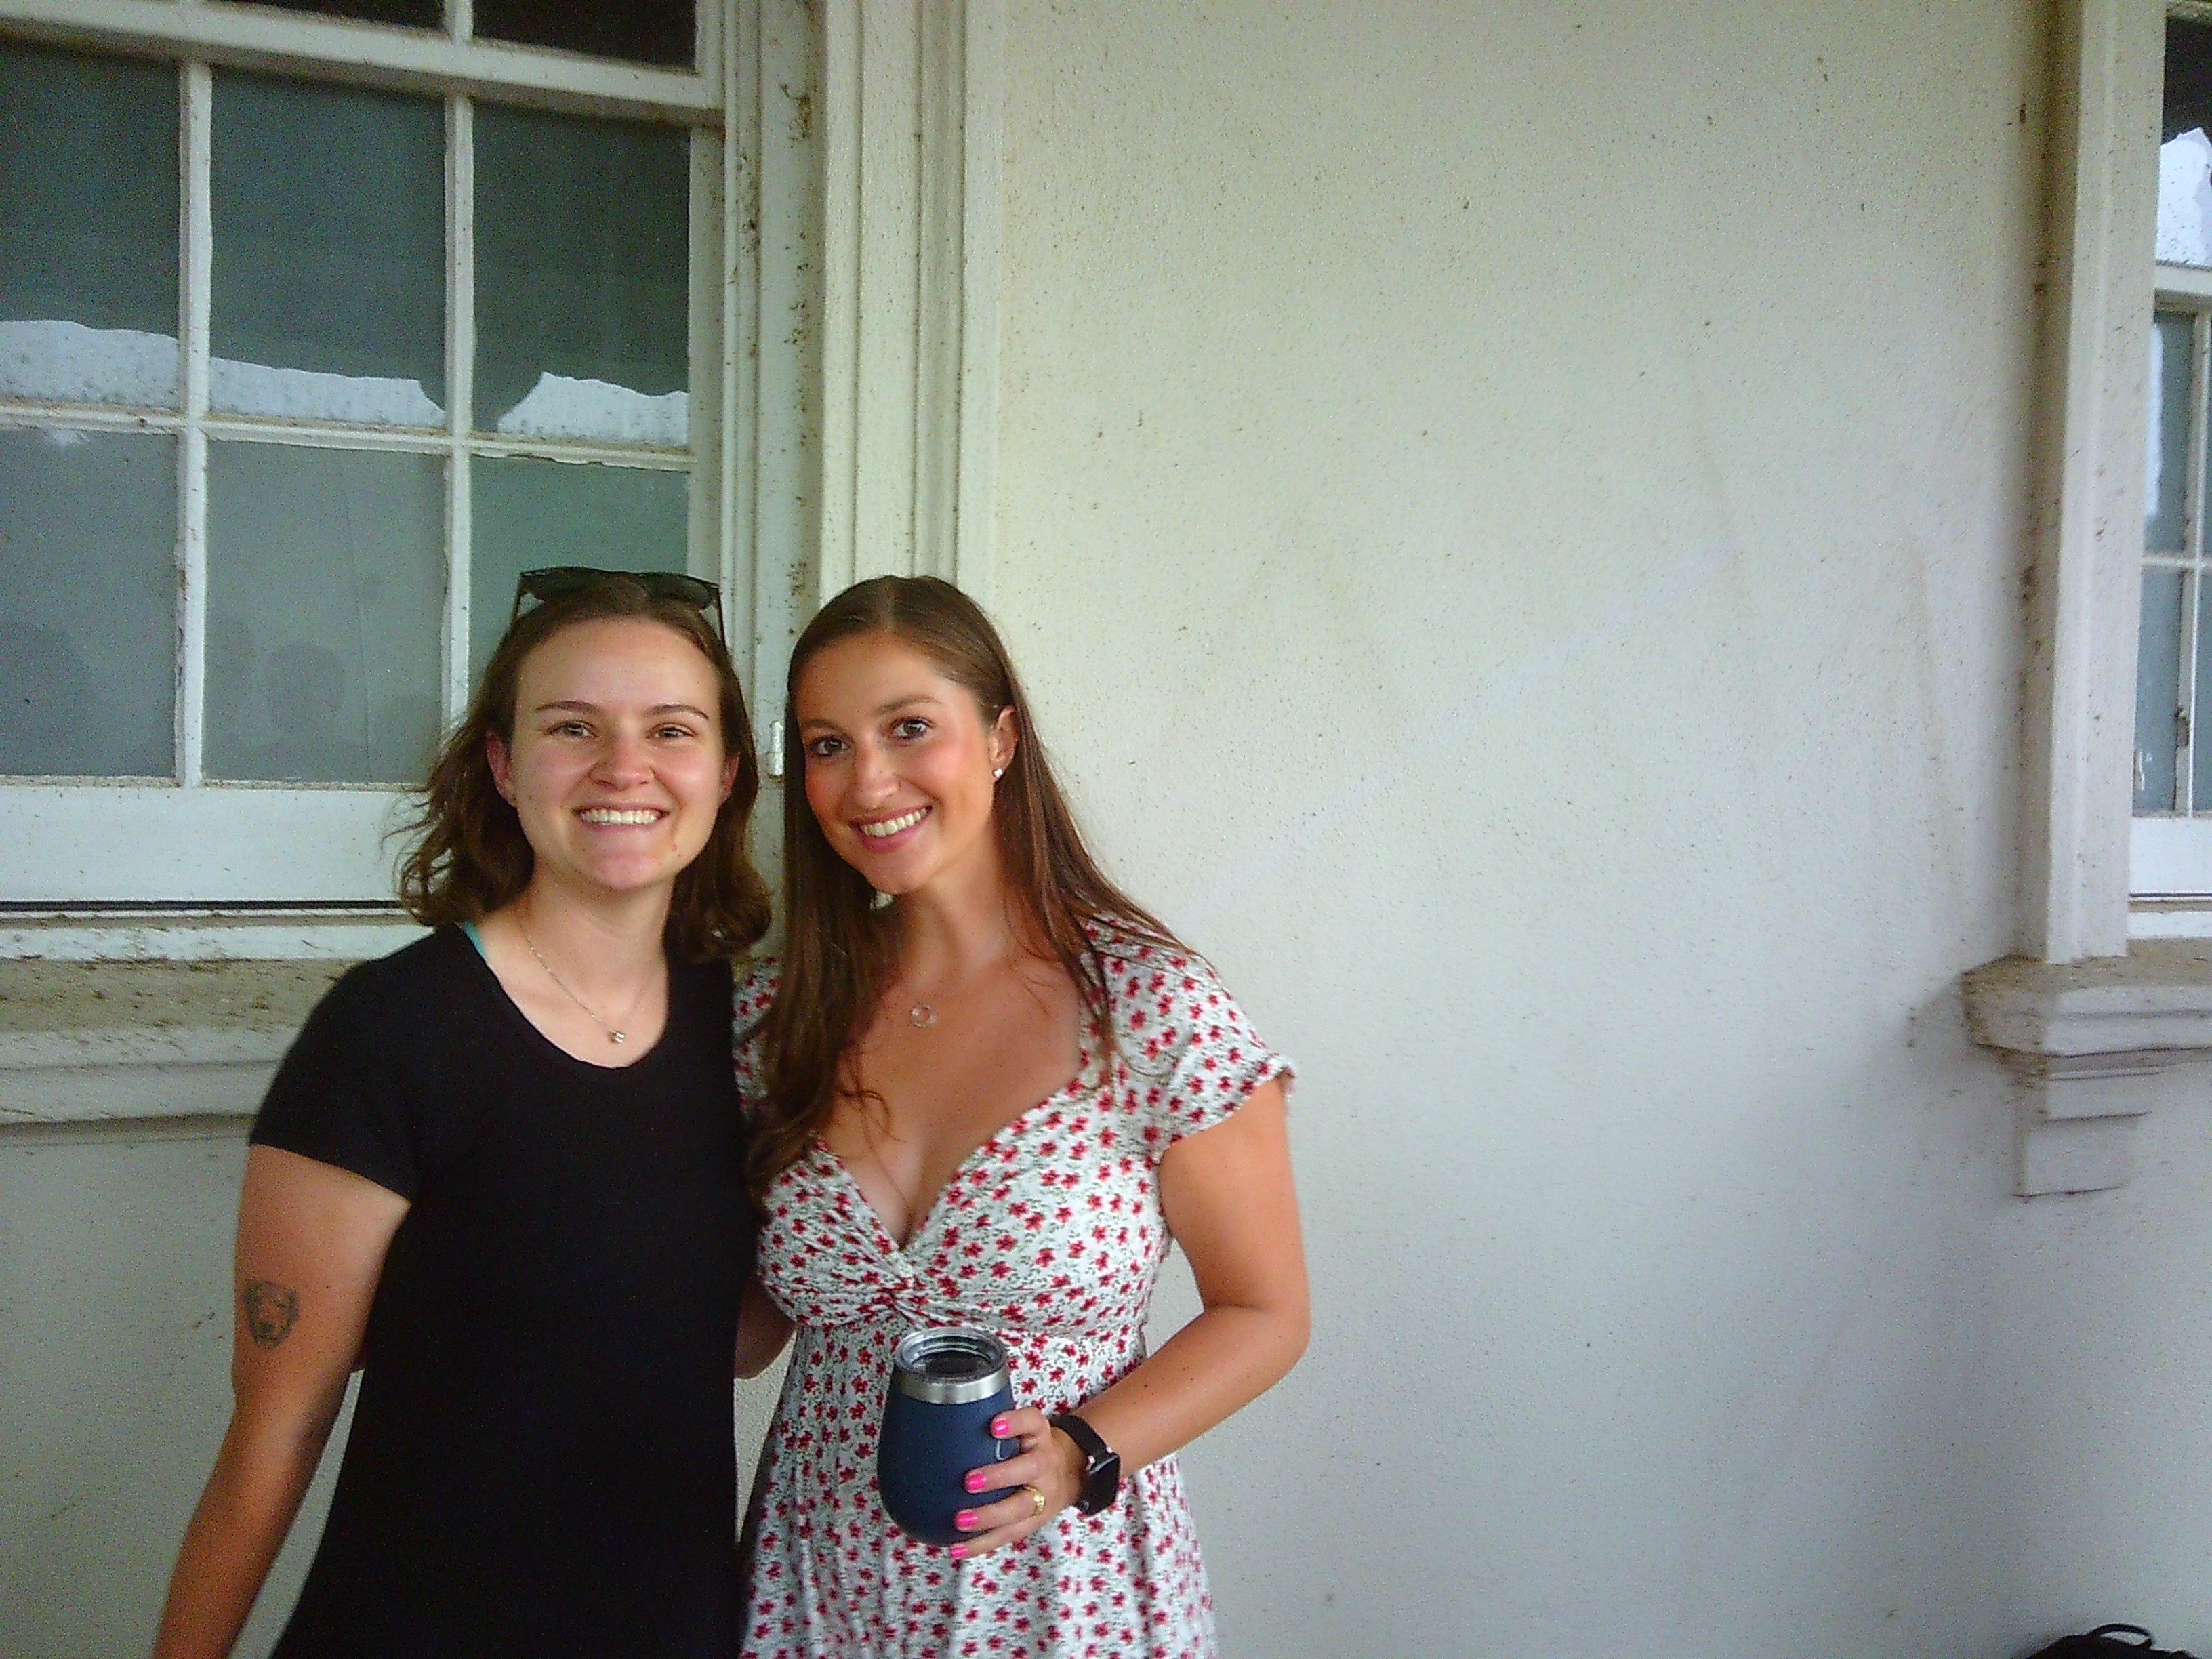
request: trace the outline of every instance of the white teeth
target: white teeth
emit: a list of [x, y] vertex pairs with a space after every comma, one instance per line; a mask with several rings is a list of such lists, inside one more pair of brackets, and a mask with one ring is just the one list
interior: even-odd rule
[[584, 823], [598, 825], [649, 825], [656, 822], [664, 815], [653, 809], [624, 809], [597, 808], [583, 810], [579, 815]]
[[927, 814], [927, 808], [917, 808], [897, 817], [875, 823], [865, 823], [859, 826], [862, 834], [871, 838], [886, 838], [919, 823]]

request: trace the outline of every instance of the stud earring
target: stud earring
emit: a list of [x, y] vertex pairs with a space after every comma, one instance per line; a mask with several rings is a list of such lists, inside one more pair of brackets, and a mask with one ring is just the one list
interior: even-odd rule
[[1006, 768], [1000, 767], [994, 769], [994, 778], [995, 781], [1003, 778]]

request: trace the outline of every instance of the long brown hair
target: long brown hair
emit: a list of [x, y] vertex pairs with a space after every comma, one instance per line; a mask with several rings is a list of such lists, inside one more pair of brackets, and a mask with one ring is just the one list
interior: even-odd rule
[[803, 631], [790, 658], [785, 714], [784, 889], [787, 936], [777, 997], [760, 1024], [765, 1094], [750, 1153], [750, 1176], [757, 1194], [805, 1151], [844, 1097], [864, 1097], [855, 1071], [855, 1046], [896, 967], [896, 933], [866, 880], [833, 850], [806, 801], [796, 692], [806, 665], [829, 644], [878, 633], [914, 647], [973, 696], [986, 728], [1011, 708], [1018, 733], [1015, 751], [994, 793], [991, 817], [1016, 922], [1038, 955], [1055, 957], [1079, 989], [1102, 1061], [1114, 1053], [1103, 968], [1091, 929], [1131, 945], [1177, 945], [1166, 927], [1108, 879], [1086, 848], [1056, 781], [1007, 652], [988, 618], [968, 595], [939, 578], [883, 576], [856, 584], [827, 603]]
[[418, 799], [418, 811], [402, 832], [417, 837], [399, 867], [399, 898], [411, 917], [428, 927], [476, 921], [516, 899], [528, 885], [535, 860], [514, 807], [499, 793], [488, 762], [486, 738], [493, 733], [512, 749], [521, 666], [534, 650], [562, 629], [582, 623], [609, 619], [647, 620], [668, 628], [701, 652], [717, 678], [725, 756], [738, 761], [736, 778], [702, 853], [677, 877], [665, 933], [670, 949], [685, 959], [702, 962], [738, 956], [765, 933], [769, 917], [767, 888], [747, 854], [746, 831], [759, 787], [758, 767], [741, 688], [725, 645], [697, 607], [651, 594], [641, 583], [618, 575], [547, 599], [513, 621], [492, 653], [465, 716], [446, 739]]

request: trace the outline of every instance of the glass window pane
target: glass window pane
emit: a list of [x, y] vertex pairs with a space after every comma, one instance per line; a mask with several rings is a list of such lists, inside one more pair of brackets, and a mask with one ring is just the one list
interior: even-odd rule
[[178, 76], [173, 67], [0, 45], [0, 395], [170, 409], [178, 398]]
[[441, 0], [258, 0], [261, 3], [291, 11], [424, 28], [440, 28], [442, 24]]
[[2144, 545], [2147, 551], [2181, 553], [2185, 548], [2191, 384], [2194, 364], [2192, 319], [2186, 313], [2162, 311], [2155, 313], [2149, 373], [2149, 422]]
[[228, 412], [389, 425], [438, 426], [444, 422], [444, 244], [443, 107], [438, 100], [223, 73], [215, 85], [212, 162], [213, 262], [210, 405]]
[[2212, 143], [2205, 130], [2212, 125], [2212, 27], [2169, 17], [2167, 24], [2155, 245], [2158, 261], [2197, 266], [2212, 265]]
[[695, 6], [691, 0], [474, 0], [473, 25], [477, 37], [560, 48], [588, 54], [675, 67], [690, 67], [693, 62], [696, 34]]
[[580, 118], [481, 105], [476, 117], [477, 345], [475, 425], [482, 431], [681, 446], [688, 441], [688, 135], [681, 129]]
[[255, 443], [210, 444], [208, 462], [208, 600], [204, 770], [223, 779], [414, 783], [424, 777], [440, 726], [443, 507], [442, 464], [436, 456], [314, 449]]
[[10, 775], [156, 777], [173, 775], [176, 459], [173, 438], [55, 430], [0, 430], [0, 772]]
[[684, 571], [686, 565], [689, 477], [685, 473], [522, 459], [477, 459], [472, 475], [471, 624], [471, 677], [480, 672], [511, 614], [516, 579], [525, 569], [570, 563], [620, 569]]
[[2151, 566], [2143, 572], [2138, 660], [2138, 688], [2136, 720], [2135, 811], [2140, 814], [2176, 811], [2179, 695], [2184, 572]]

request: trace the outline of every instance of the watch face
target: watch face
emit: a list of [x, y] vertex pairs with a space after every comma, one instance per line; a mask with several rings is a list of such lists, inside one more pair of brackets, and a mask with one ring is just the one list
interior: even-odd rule
[[1087, 1470], [1079, 1508], [1086, 1514], [1096, 1514], [1110, 1506], [1118, 1496], [1121, 1469], [1119, 1455], [1109, 1452], [1105, 1457], [1091, 1465]]

